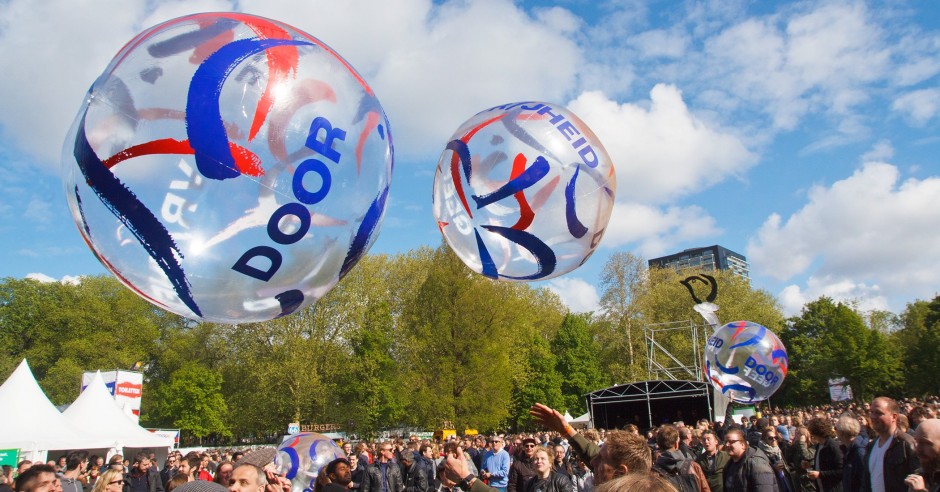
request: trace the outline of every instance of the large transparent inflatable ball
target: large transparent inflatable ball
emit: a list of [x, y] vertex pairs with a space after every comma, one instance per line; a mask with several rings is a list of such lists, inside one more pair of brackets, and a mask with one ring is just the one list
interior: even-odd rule
[[318, 433], [308, 432], [285, 437], [277, 449], [275, 460], [275, 466], [280, 474], [291, 481], [291, 492], [311, 492], [314, 488], [319, 470], [335, 459], [347, 457], [331, 438]]
[[320, 299], [353, 267], [375, 241], [385, 209], [393, 163], [393, 146], [387, 118], [373, 91], [349, 63], [319, 39], [278, 21], [238, 13], [205, 13], [174, 19], [146, 30], [126, 44], [90, 88], [67, 137], [63, 152], [64, 180], [70, 210], [83, 238], [100, 261], [124, 284], [155, 305], [196, 320], [225, 323], [258, 322], [289, 314]]
[[433, 211], [439, 227], [448, 244], [469, 268], [490, 278], [511, 281], [535, 281], [553, 278], [576, 269], [591, 256], [605, 232], [615, 199], [616, 182], [613, 164], [600, 141], [585, 123], [564, 107], [541, 102], [523, 102], [498, 106], [481, 112], [463, 123], [450, 139], [438, 163], [433, 188]]
[[766, 327], [750, 321], [735, 321], [718, 328], [707, 341], [705, 352], [705, 368], [709, 381], [723, 394], [732, 400], [741, 403], [751, 403], [765, 400], [777, 391], [785, 379], [788, 367], [788, 359], [786, 349], [778, 337]]

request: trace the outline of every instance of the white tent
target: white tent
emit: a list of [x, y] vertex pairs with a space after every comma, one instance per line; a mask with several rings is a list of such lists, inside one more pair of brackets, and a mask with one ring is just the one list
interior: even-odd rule
[[590, 411], [574, 419], [568, 421], [572, 427], [581, 429], [591, 427]]
[[27, 363], [25, 358], [0, 388], [0, 449], [19, 448], [23, 459], [44, 460], [49, 450], [106, 448], [111, 447], [107, 440], [86, 435], [81, 430], [82, 426], [74, 426], [68, 422], [50, 401], [39, 386]]
[[164, 455], [173, 444], [173, 438], [161, 436], [147, 431], [132, 420], [118, 405], [108, 390], [99, 370], [85, 389], [79, 396], [63, 413], [66, 421], [76, 428], [91, 428], [94, 433], [110, 443], [109, 447], [119, 450], [126, 448], [150, 448], [155, 452], [162, 450]]

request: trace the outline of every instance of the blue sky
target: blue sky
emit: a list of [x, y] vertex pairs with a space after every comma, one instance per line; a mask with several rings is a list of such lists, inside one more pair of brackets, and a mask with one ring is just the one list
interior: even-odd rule
[[604, 143], [617, 169], [618, 195], [610, 227], [597, 253], [581, 268], [547, 283], [575, 310], [596, 309], [600, 269], [612, 252], [630, 251], [648, 258], [692, 247], [719, 244], [749, 257], [753, 285], [777, 295], [787, 315], [821, 295], [858, 302], [861, 308], [900, 311], [912, 300], [933, 298], [940, 289], [940, 13], [933, 2], [756, 2], [559, 1], [290, 0], [80, 0], [0, 0], [0, 235], [0, 276], [59, 279], [106, 272], [84, 245], [69, 215], [59, 173], [59, 156], [65, 134], [87, 88], [121, 46], [140, 30], [165, 20], [195, 12], [236, 10], [281, 20], [318, 37], [343, 55], [370, 83], [386, 110], [395, 140], [396, 166], [385, 221], [372, 252], [396, 253], [424, 245], [437, 246], [442, 240], [431, 212], [431, 184], [437, 160], [449, 135], [469, 116], [494, 105], [525, 99], [562, 103], [586, 122]]

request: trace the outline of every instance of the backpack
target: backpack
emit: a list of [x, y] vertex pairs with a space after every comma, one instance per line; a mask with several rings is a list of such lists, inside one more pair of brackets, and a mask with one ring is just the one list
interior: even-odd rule
[[689, 459], [684, 459], [680, 465], [678, 471], [669, 471], [655, 465], [651, 467], [668, 481], [680, 492], [699, 492], [699, 487], [697, 478], [695, 474], [692, 470], [692, 466], [693, 460]]

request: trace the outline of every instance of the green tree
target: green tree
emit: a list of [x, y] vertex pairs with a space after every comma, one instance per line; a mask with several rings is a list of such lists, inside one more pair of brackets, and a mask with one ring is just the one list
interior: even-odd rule
[[528, 412], [530, 407], [536, 403], [542, 403], [554, 408], [558, 408], [564, 405], [562, 390], [563, 381], [561, 376], [557, 371], [557, 360], [549, 343], [542, 334], [534, 333], [529, 339], [525, 346], [511, 352], [510, 356], [513, 360], [513, 387], [511, 399], [510, 422], [515, 429], [532, 429], [532, 419]]
[[594, 325], [597, 329], [597, 339], [603, 361], [611, 382], [624, 382], [645, 379], [646, 373], [641, 311], [635, 300], [642, 294], [647, 285], [646, 267], [643, 259], [628, 252], [618, 252], [611, 255], [603, 267], [600, 284], [602, 294], [600, 302], [603, 314], [601, 319]]
[[589, 328], [590, 315], [584, 314], [569, 314], [564, 319], [556, 335], [551, 342], [551, 348], [557, 359], [557, 371], [562, 378], [562, 387], [563, 407], [576, 416], [587, 410], [583, 395], [601, 388], [605, 380], [601, 370], [597, 347], [592, 340]]
[[395, 360], [392, 355], [395, 351], [394, 336], [392, 332], [392, 319], [388, 305], [383, 302], [370, 309], [364, 326], [352, 334], [350, 342], [353, 354], [342, 390], [350, 430], [361, 436], [374, 436], [382, 429], [392, 427], [401, 422], [404, 412], [406, 392], [402, 390], [401, 380]]
[[940, 371], [940, 340], [940, 296], [936, 296], [931, 302], [919, 301], [908, 305], [902, 317], [904, 328], [898, 332], [896, 339], [900, 341], [905, 349], [905, 365], [907, 369], [908, 381], [907, 388], [909, 392], [919, 395], [936, 394], [940, 393], [940, 379], [936, 378]]
[[828, 393], [828, 379], [844, 377], [850, 385], [856, 398], [862, 400], [869, 400], [877, 393], [891, 393], [900, 390], [903, 380], [900, 355], [885, 333], [867, 326], [863, 316], [846, 304], [836, 303], [826, 296], [805, 305], [799, 317], [792, 318], [781, 338], [788, 351], [790, 366], [781, 396], [782, 400], [793, 403], [821, 403], [826, 401]]
[[187, 362], [171, 374], [170, 379], [155, 396], [164, 402], [161, 408], [166, 414], [161, 417], [171, 420], [173, 425], [200, 438], [213, 434], [232, 435], [224, 421], [228, 409], [222, 393], [222, 377], [219, 372], [192, 362]]

